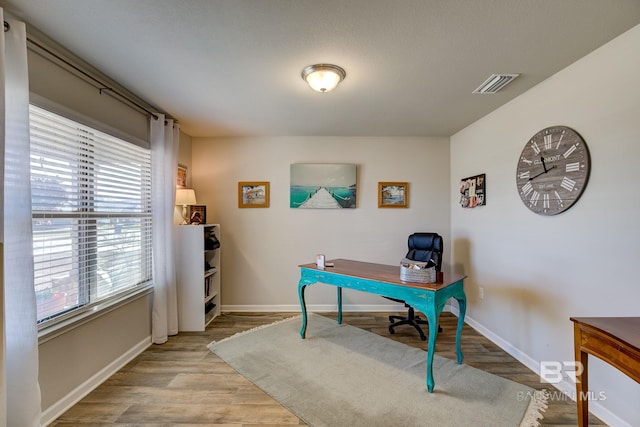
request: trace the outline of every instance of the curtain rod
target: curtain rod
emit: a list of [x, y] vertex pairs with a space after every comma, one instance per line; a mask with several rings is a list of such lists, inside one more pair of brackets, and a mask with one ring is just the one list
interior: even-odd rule
[[[27, 36], [27, 41], [63, 63], [77, 72], [90, 79], [99, 85], [98, 89], [101, 96], [104, 91], [109, 91], [128, 103], [145, 112], [156, 120], [159, 118], [156, 114], [137, 102], [127, 96], [108, 86], [96, 78], [51, 50]], [[4, 21], [4, 32], [8, 32], [10, 29], [10, 24], [6, 21]]]
[[98, 88], [100, 95], [104, 91], [108, 91], [118, 96], [130, 104], [145, 112], [156, 120], [158, 119], [158, 116], [151, 111], [140, 104], [114, 89], [108, 86], [104, 83], [80, 68], [46, 47], [40, 44], [31, 38], [27, 37], [27, 41], [63, 63], [99, 85], [101, 86]]

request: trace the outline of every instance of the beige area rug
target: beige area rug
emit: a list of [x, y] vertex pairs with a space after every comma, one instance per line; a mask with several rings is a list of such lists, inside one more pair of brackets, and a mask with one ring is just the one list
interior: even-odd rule
[[301, 316], [291, 318], [239, 334], [209, 345], [211, 351], [260, 388], [311, 426], [349, 427], [398, 426], [492, 426], [538, 426], [546, 405], [545, 393], [436, 355], [433, 364], [435, 384], [433, 394], [426, 391], [426, 352], [346, 324], [338, 325], [336, 321], [310, 313], [305, 341], [300, 338]]

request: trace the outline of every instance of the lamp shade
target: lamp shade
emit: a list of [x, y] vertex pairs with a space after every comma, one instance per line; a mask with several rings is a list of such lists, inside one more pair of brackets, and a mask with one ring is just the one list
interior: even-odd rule
[[313, 64], [315, 65], [310, 65], [304, 68], [302, 72], [302, 77], [310, 86], [313, 90], [324, 93], [333, 90], [338, 84], [341, 81], [346, 77], [346, 72], [341, 67], [330, 64]]
[[175, 205], [194, 205], [197, 203], [194, 189], [176, 189], [176, 198]]

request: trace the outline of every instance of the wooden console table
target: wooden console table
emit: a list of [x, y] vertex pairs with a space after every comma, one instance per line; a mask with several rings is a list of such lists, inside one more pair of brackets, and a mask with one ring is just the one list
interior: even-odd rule
[[396, 298], [405, 301], [410, 305], [425, 314], [429, 324], [429, 332], [426, 377], [427, 391], [432, 392], [435, 385], [432, 370], [439, 318], [446, 302], [451, 298], [457, 299], [459, 306], [459, 315], [456, 336], [457, 363], [461, 365], [463, 356], [461, 350], [460, 341], [466, 309], [466, 296], [462, 285], [466, 275], [447, 272], [443, 272], [443, 281], [439, 283], [409, 283], [400, 281], [400, 267], [342, 259], [331, 260], [335, 266], [319, 269], [315, 263], [299, 265], [301, 269], [301, 276], [298, 287], [298, 291], [302, 313], [302, 327], [300, 332], [301, 338], [305, 338], [307, 323], [307, 315], [304, 291], [306, 287], [318, 282], [337, 287], [338, 317], [338, 324], [342, 322], [342, 288], [353, 289], [374, 294]]
[[578, 368], [576, 379], [576, 397], [578, 416], [579, 427], [588, 426], [588, 400], [589, 396], [588, 383], [588, 354], [595, 356], [615, 367], [636, 381], [640, 383], [640, 317], [586, 317], [574, 318], [569, 319], [574, 322], [574, 342], [575, 360], [583, 365], [582, 373]]

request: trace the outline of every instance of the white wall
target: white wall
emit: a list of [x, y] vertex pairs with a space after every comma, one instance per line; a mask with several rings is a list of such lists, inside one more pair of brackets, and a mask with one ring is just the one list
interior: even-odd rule
[[[466, 285], [469, 298], [468, 317], [496, 339], [511, 346], [511, 350], [537, 370], [539, 360], [573, 361], [573, 326], [569, 316], [639, 316], [640, 287], [637, 278], [640, 238], [638, 219], [640, 204], [636, 186], [640, 148], [640, 27], [639, 25], [451, 138], [451, 192], [455, 193], [460, 178], [486, 172], [487, 206], [471, 210], [462, 209], [451, 199], [452, 255], [458, 267], [470, 275]], [[565, 213], [550, 218], [534, 214], [521, 203], [515, 184], [516, 163], [527, 140], [538, 131], [551, 125], [566, 125], [578, 131], [586, 141], [591, 153], [592, 167], [588, 185], [580, 200]], [[640, 385], [595, 358], [590, 358], [590, 390], [606, 392], [606, 401], [591, 402], [590, 407], [613, 425], [640, 425], [637, 403], [640, 399]], [[478, 299], [478, 287], [484, 287], [485, 299]], [[568, 382], [562, 385], [573, 391], [573, 385]]]
[[[415, 231], [437, 231], [449, 242], [450, 217], [449, 172], [449, 138], [280, 137], [276, 138], [192, 138], [192, 182], [199, 204], [207, 205], [207, 222], [221, 223], [222, 287], [222, 310], [299, 310], [297, 291], [299, 272], [297, 265], [315, 261], [315, 254], [323, 253], [329, 258], [346, 258], [397, 265], [406, 252], [407, 236]], [[356, 163], [358, 168], [357, 209], [316, 210], [294, 209], [289, 207], [290, 163]], [[270, 209], [238, 209], [238, 181], [269, 181], [271, 189]], [[378, 209], [378, 181], [394, 181], [409, 182], [409, 209]], [[359, 309], [375, 310], [391, 306], [388, 300], [354, 291], [345, 291], [343, 302], [345, 309], [354, 308], [352, 304], [359, 304]], [[335, 309], [335, 288], [324, 286], [311, 286], [306, 293], [308, 306], [317, 309]]]

